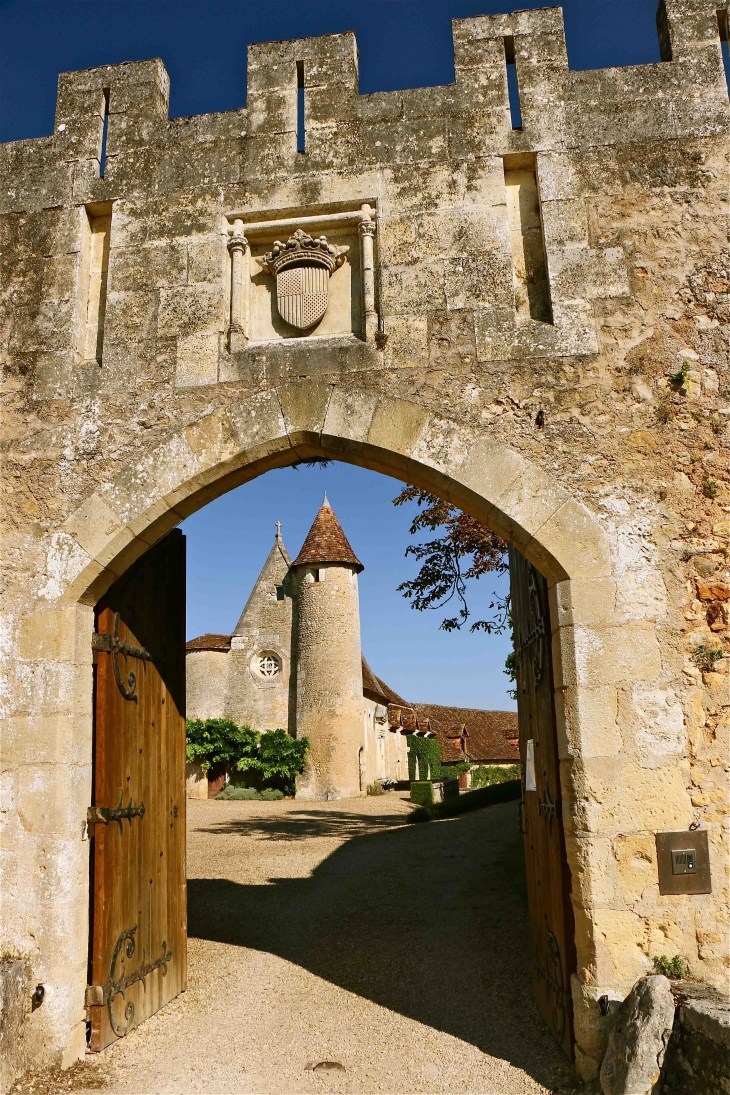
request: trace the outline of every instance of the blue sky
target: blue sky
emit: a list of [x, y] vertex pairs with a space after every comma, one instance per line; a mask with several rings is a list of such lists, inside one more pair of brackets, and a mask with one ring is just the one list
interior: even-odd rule
[[[245, 104], [247, 43], [355, 30], [360, 50], [360, 92], [445, 84], [453, 79], [450, 19], [547, 5], [533, 0], [336, 0], [278, 0], [274, 3], [213, 0], [0, 0], [0, 141], [47, 135], [52, 129], [58, 72], [160, 56], [171, 76], [171, 115], [178, 116], [237, 108]], [[655, 22], [656, 0], [566, 0], [564, 7], [570, 65], [576, 69], [659, 61]]]
[[[246, 44], [354, 29], [360, 49], [360, 92], [446, 84], [454, 79], [450, 19], [544, 5], [540, 2], [499, 0], [278, 0], [274, 3], [174, 0], [0, 0], [0, 142], [46, 135], [52, 130], [58, 72], [160, 56], [171, 76], [171, 116], [180, 116], [239, 108], [246, 98]], [[228, 494], [184, 523], [188, 544], [188, 635], [231, 630], [272, 542], [275, 520], [282, 520], [285, 544], [296, 553], [326, 490], [347, 534], [366, 567], [361, 579], [363, 648], [375, 671], [408, 699], [488, 707], [512, 707], [502, 669], [507, 650], [507, 639], [438, 631], [438, 614], [413, 612], [396, 591], [397, 584], [414, 573], [414, 564], [403, 556], [408, 540], [409, 512], [391, 506], [400, 485], [380, 475], [340, 464], [324, 469], [280, 470]], [[655, 20], [656, 0], [566, 0], [564, 7], [569, 59], [574, 70], [659, 61]], [[476, 585], [470, 603], [476, 617], [486, 608], [497, 583], [486, 579]]]

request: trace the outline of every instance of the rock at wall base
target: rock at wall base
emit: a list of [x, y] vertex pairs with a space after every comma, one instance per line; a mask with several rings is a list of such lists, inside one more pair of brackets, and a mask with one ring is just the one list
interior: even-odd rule
[[662, 1065], [666, 1048], [673, 1025], [675, 1005], [669, 980], [661, 974], [643, 976], [634, 986], [626, 999], [619, 1008], [600, 1072], [602, 1095], [653, 1095], [658, 1092]]
[[664, 1084], [661, 1095], [726, 1095], [730, 1090], [730, 998], [705, 985], [685, 981], [672, 983], [672, 991], [677, 1006], [674, 1027], [664, 1063]]
[[23, 1069], [21, 1046], [21, 1028], [25, 1016], [24, 997], [25, 974], [22, 959], [2, 959], [0, 963], [0, 1095], [8, 1091]]

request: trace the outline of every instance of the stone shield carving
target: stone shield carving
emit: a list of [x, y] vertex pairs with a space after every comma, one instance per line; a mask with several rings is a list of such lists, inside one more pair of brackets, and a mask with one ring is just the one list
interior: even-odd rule
[[300, 330], [307, 330], [321, 320], [328, 306], [329, 279], [334, 271], [344, 263], [348, 247], [338, 247], [328, 242], [324, 235], [314, 238], [301, 229], [297, 229], [286, 243], [275, 242], [271, 251], [256, 260], [264, 270], [276, 277], [277, 307], [281, 318], [290, 325]]

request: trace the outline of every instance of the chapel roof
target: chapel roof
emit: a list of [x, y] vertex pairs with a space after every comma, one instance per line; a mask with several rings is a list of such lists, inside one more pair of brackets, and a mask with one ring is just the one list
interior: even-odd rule
[[225, 635], [208, 633], [191, 640], [186, 643], [186, 652], [193, 651], [200, 651], [209, 650], [226, 652], [230, 650], [231, 639], [231, 635]]
[[419, 725], [427, 723], [439, 740], [442, 763], [454, 763], [465, 759], [461, 747], [462, 734], [465, 734], [465, 746], [468, 757], [473, 761], [483, 763], [519, 763], [517, 712], [473, 709], [429, 704], [414, 704]]
[[324, 501], [292, 566], [311, 565], [326, 563], [340, 563], [353, 565], [359, 573], [364, 567], [354, 553], [325, 495]]

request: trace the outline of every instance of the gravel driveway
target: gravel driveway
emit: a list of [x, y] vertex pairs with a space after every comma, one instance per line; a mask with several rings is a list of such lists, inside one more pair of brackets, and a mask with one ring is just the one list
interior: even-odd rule
[[[552, 1041], [530, 995], [524, 869], [516, 802], [493, 806], [445, 822], [403, 825], [409, 809], [404, 796], [391, 793], [381, 797], [324, 803], [188, 802], [189, 991], [102, 1055], [91, 1055], [53, 1091], [99, 1091], [107, 1095], [228, 1095], [248, 1093], [507, 1093], [574, 1091], [572, 1070]], [[324, 1062], [341, 1067], [312, 1068]]]

